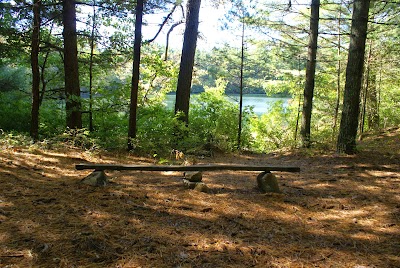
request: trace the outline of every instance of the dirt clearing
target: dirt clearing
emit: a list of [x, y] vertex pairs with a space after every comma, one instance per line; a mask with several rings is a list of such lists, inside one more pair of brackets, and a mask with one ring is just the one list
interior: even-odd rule
[[187, 189], [183, 186], [181, 172], [140, 172], [124, 171], [106, 172], [113, 182], [105, 187], [93, 187], [79, 183], [91, 171], [76, 171], [73, 165], [83, 162], [132, 164], [154, 164], [154, 160], [125, 154], [92, 153], [75, 150], [49, 150], [20, 147], [0, 148], [0, 267], [355, 267], [400, 267], [400, 130], [393, 130], [377, 136], [366, 137], [360, 144], [361, 153], [353, 156], [339, 156], [332, 153], [324, 154], [308, 151], [262, 155], [225, 155], [197, 160], [199, 164], [215, 163], [219, 164], [284, 165], [301, 167], [301, 173], [276, 172], [283, 194], [262, 194], [256, 187], [256, 172], [204, 172], [203, 180], [211, 190], [208, 194]]

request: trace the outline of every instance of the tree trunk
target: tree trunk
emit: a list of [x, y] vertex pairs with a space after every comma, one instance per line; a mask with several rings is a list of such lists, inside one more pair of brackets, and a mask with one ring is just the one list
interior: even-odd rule
[[190, 93], [195, 54], [197, 41], [199, 20], [199, 15], [201, 0], [189, 0], [187, 4], [186, 26], [185, 28], [184, 37], [178, 81], [176, 94], [175, 113], [176, 114], [183, 112], [179, 118], [181, 120], [188, 124], [189, 105], [190, 97]]
[[364, 131], [366, 114], [367, 112], [368, 101], [367, 96], [369, 95], [370, 83], [369, 85], [370, 79], [369, 80], [371, 67], [372, 49], [372, 39], [370, 42], [370, 46], [368, 56], [366, 70], [363, 78], [364, 80], [364, 91], [361, 91], [362, 99], [362, 106], [361, 104], [362, 109], [361, 116], [360, 124], [359, 128], [360, 128], [359, 134], [359, 139], [362, 140]]
[[309, 40], [308, 53], [308, 57], [306, 71], [306, 78], [304, 92], [304, 98], [302, 116], [302, 123], [300, 132], [302, 140], [302, 146], [307, 148], [310, 147], [310, 137], [312, 106], [313, 97], [314, 93], [315, 77], [316, 62], [317, 44], [318, 35], [319, 17], [319, 12], [320, 0], [312, 0], [311, 7], [310, 29]]
[[338, 40], [337, 55], [338, 59], [337, 66], [337, 81], [336, 96], [336, 100], [334, 113], [333, 128], [333, 133], [332, 137], [334, 142], [335, 138], [337, 134], [337, 126], [339, 111], [340, 104], [341, 86], [341, 74], [342, 70], [341, 65], [341, 29], [342, 9], [342, 0], [339, 7], [338, 20]]
[[130, 110], [129, 122], [128, 137], [128, 150], [134, 149], [133, 141], [136, 137], [137, 109], [138, 96], [139, 86], [140, 64], [141, 51], [142, 33], [143, 6], [144, 6], [143, 0], [138, 0], [136, 7], [135, 35], [134, 48], [134, 55], [132, 77], [131, 89]]
[[379, 128], [379, 124], [378, 103], [377, 82], [377, 75], [376, 70], [371, 70], [370, 76], [369, 77], [369, 81], [368, 108], [368, 125], [369, 129], [376, 130]]
[[77, 49], [76, 17], [75, 0], [63, 0], [63, 24], [64, 28], [63, 32], [64, 42], [64, 60], [65, 82], [66, 106], [66, 119], [68, 128], [73, 129], [82, 128], [81, 106], [79, 77]]
[[39, 58], [40, 33], [40, 26], [41, 22], [40, 15], [40, 0], [34, 0], [33, 7], [33, 27], [31, 45], [31, 57], [32, 79], [32, 102], [31, 119], [30, 134], [34, 141], [38, 141], [39, 123], [39, 114], [40, 98], [39, 94], [40, 90], [40, 80], [39, 61], [38, 56]]
[[[42, 103], [46, 92], [48, 82], [45, 76], [45, 74], [46, 68], [50, 53], [51, 53], [50, 50], [47, 50], [44, 56], [44, 58], [42, 64], [41, 66], [40, 64], [40, 78], [42, 86], [42, 87], [40, 91], [39, 101], [39, 105], [40, 107]], [[52, 35], [52, 31], [54, 27], [54, 23], [52, 23], [50, 27], [48, 37], [46, 41], [48, 43], [50, 43], [50, 40]]]
[[90, 45], [90, 49], [89, 70], [89, 131], [93, 131], [94, 130], [93, 121], [93, 66], [94, 48], [95, 44], [94, 44], [96, 25], [96, 1], [94, 1], [93, 4], [93, 17], [91, 33]]
[[353, 9], [351, 33], [348, 60], [346, 71], [346, 79], [344, 95], [342, 116], [340, 126], [337, 147], [338, 153], [354, 154], [356, 151], [356, 140], [358, 124], [358, 120], [360, 109], [360, 95], [362, 80], [365, 51], [365, 43], [367, 34], [368, 18], [370, 0], [354, 0]]
[[241, 141], [242, 127], [243, 107], [243, 87], [244, 87], [243, 83], [244, 77], [243, 79], [244, 65], [244, 59], [245, 39], [245, 30], [244, 15], [243, 13], [242, 23], [242, 27], [241, 46], [241, 54], [240, 75], [240, 91], [239, 108], [239, 112], [238, 133], [238, 140], [237, 149], [240, 150], [241, 148]]

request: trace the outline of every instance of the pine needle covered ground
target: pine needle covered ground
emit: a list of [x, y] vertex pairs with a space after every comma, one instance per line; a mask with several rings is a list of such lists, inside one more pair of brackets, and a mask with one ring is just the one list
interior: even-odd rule
[[0, 154], [0, 267], [359, 267], [400, 267], [400, 130], [393, 130], [365, 138], [360, 144], [361, 153], [353, 156], [339, 156], [332, 153], [321, 154], [314, 151], [261, 155], [222, 155], [198, 160], [199, 163], [288, 165], [301, 167], [301, 173], [276, 173], [283, 194], [262, 194], [256, 187], [256, 172], [205, 172], [203, 181], [211, 188], [209, 194], [184, 188], [179, 172], [107, 172], [113, 183], [105, 187], [88, 186], [79, 182], [91, 171], [75, 171], [74, 165], [81, 162], [140, 164], [153, 164], [153, 160], [125, 154], [91, 153], [71, 149], [47, 150], [32, 147], [2, 146]]

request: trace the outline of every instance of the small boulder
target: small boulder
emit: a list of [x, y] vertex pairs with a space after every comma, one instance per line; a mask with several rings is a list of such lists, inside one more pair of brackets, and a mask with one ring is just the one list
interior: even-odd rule
[[197, 182], [192, 182], [186, 179], [183, 179], [183, 182], [186, 187], [190, 189], [194, 189], [196, 186]]
[[263, 172], [257, 176], [257, 180], [258, 188], [264, 193], [270, 192], [277, 193], [281, 193], [277, 180], [277, 178], [272, 173], [268, 172]]
[[196, 185], [194, 189], [196, 191], [207, 193], [209, 192], [209, 188], [208, 187], [205, 183], [201, 182], [197, 182], [199, 183], [196, 183]]
[[208, 193], [209, 191], [209, 189], [205, 183], [201, 182], [192, 182], [186, 179], [183, 179], [183, 182], [186, 187], [193, 190], [201, 192]]
[[192, 182], [201, 182], [202, 180], [202, 172], [198, 171], [194, 171], [196, 172], [185, 172], [184, 174], [184, 178], [189, 181]]
[[106, 175], [104, 171], [94, 171], [86, 177], [81, 180], [81, 184], [82, 183], [93, 186], [105, 186], [108, 184], [108, 180]]

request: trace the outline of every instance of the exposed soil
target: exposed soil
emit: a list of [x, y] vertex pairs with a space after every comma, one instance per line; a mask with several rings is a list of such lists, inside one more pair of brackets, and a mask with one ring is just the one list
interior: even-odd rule
[[400, 267], [400, 130], [392, 130], [381, 134], [367, 137], [360, 143], [361, 152], [353, 156], [340, 156], [330, 152], [301, 151], [263, 155], [222, 155], [196, 160], [200, 163], [288, 165], [301, 167], [301, 173], [276, 173], [283, 194], [263, 194], [256, 187], [256, 172], [205, 172], [203, 180], [211, 190], [208, 194], [184, 188], [180, 172], [106, 172], [113, 182], [105, 187], [88, 186], [79, 182], [91, 171], [76, 171], [73, 165], [83, 162], [141, 164], [153, 164], [154, 160], [125, 154], [93, 153], [70, 149], [48, 150], [23, 147], [0, 148], [0, 267], [355, 267]]

